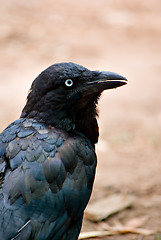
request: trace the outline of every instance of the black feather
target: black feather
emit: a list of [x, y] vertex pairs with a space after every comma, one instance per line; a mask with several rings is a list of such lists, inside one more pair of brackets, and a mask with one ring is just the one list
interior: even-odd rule
[[[99, 134], [97, 120], [97, 103], [101, 93], [104, 89], [108, 88], [102, 76], [106, 79], [108, 74], [103, 73], [96, 71], [91, 71], [79, 65], [72, 63], [63, 63], [50, 66], [37, 77], [33, 83], [20, 119], [9, 125], [0, 135], [0, 228], [0, 239], [7, 240], [77, 240], [82, 224], [83, 213], [91, 194], [95, 175], [96, 161], [96, 157], [94, 144], [98, 141]], [[118, 80], [118, 83], [111, 83], [109, 88], [126, 84]], [[66, 79], [71, 79], [71, 86], [66, 85]]]

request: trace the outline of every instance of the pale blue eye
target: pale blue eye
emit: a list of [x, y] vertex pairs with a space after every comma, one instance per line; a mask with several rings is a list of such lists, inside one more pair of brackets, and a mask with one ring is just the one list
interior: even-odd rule
[[67, 87], [71, 87], [73, 85], [73, 81], [71, 79], [67, 79], [65, 82], [65, 84]]

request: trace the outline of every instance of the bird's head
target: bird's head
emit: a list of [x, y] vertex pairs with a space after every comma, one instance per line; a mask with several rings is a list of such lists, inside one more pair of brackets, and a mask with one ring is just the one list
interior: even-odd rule
[[98, 126], [96, 118], [97, 116], [97, 103], [101, 94], [104, 90], [118, 87], [126, 84], [126, 78], [123, 77], [115, 73], [103, 71], [91, 71], [79, 65], [72, 63], [61, 63], [59, 64], [54, 64], [42, 72], [33, 82], [29, 94], [27, 98], [27, 102], [22, 112], [21, 117], [24, 118], [32, 118], [44, 123], [69, 132], [73, 132], [73, 131], [82, 133], [94, 143], [98, 142]]

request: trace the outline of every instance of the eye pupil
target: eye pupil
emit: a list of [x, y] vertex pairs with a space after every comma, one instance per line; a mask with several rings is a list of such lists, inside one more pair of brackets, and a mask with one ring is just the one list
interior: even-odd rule
[[65, 84], [67, 87], [71, 87], [73, 85], [73, 81], [71, 79], [67, 79], [65, 82]]

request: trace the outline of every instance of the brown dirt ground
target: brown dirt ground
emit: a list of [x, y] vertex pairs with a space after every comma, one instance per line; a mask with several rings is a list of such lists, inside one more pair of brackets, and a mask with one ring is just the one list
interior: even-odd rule
[[[19, 117], [22, 108], [25, 102], [25, 97], [33, 79], [46, 67], [56, 62], [71, 61], [81, 64], [91, 69], [100, 69], [114, 71], [126, 76], [129, 81], [128, 85], [119, 89], [105, 92], [102, 97], [99, 104], [100, 114], [99, 120], [100, 130], [100, 140], [97, 146], [98, 165], [94, 189], [93, 198], [118, 192], [123, 194], [130, 193], [136, 196], [136, 201], [132, 207], [110, 217], [106, 221], [111, 224], [118, 220], [124, 223], [136, 217], [147, 216], [147, 220], [142, 227], [157, 231], [153, 236], [139, 236], [135, 234], [127, 234], [102, 238], [112, 240], [132, 239], [157, 240], [161, 239], [161, 153], [160, 149], [161, 139], [161, 83], [160, 79], [161, 73], [161, 2], [157, 0], [137, 0], [133, 1], [123, 0], [83, 0], [79, 1], [69, 0], [37, 0], [33, 1], [17, 0], [6, 0], [1, 2], [0, 15], [0, 64], [1, 68], [0, 75], [0, 130]], [[93, 224], [85, 219], [83, 226], [84, 231], [98, 229], [97, 224]]]

